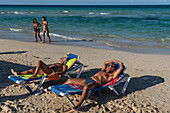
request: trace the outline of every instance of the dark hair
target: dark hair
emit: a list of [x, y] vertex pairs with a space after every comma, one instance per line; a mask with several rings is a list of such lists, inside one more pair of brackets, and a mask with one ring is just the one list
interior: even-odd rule
[[33, 24], [35, 19], [36, 21], [36, 19], [35, 17], [33, 20]]
[[46, 21], [46, 17], [45, 16], [41, 17], [45, 19], [43, 20]]
[[[114, 65], [112, 66], [116, 68], [116, 64], [113, 62], [109, 62]], [[109, 65], [108, 63], [107, 67]]]
[[64, 64], [65, 64], [71, 59], [67, 57], [63, 57], [64, 61], [65, 59]]

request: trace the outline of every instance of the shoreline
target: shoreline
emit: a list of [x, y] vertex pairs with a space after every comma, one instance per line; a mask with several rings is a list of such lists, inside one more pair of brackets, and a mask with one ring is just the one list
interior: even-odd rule
[[[125, 51], [134, 53], [151, 54], [155, 54], [170, 55], [170, 48], [165, 48], [160, 46], [159, 48], [157, 47], [147, 47], [147, 45], [144, 49], [144, 47], [138, 47], [136, 46], [132, 47], [128, 47], [128, 43], [127, 45], [124, 45], [120, 44], [120, 45], [115, 43], [113, 47], [113, 45], [109, 45], [104, 42], [97, 41], [93, 41], [89, 40], [90, 41], [82, 40], [74, 40], [66, 39], [59, 37], [55, 37], [57, 36], [50, 35], [51, 37], [52, 42], [49, 44], [54, 45], [60, 45], [71, 46], [84, 47], [100, 49], [112, 50]], [[17, 32], [5, 30], [0, 30], [1, 35], [2, 39], [16, 40], [26, 42], [34, 42], [34, 34], [32, 33]], [[48, 40], [46, 36], [46, 43], [48, 43]], [[38, 43], [40, 43], [39, 41]], [[33, 41], [30, 41], [31, 40]]]
[[[71, 46], [58, 45], [46, 44], [34, 43], [11, 40], [0, 39], [0, 46], [1, 44], [0, 53], [0, 73], [1, 77], [0, 82], [0, 111], [3, 112], [32, 112], [70, 112], [71, 107], [65, 97], [55, 97], [52, 95], [45, 93], [39, 96], [27, 94], [29, 92], [19, 85], [15, 86], [14, 82], [8, 79], [8, 75], [12, 74], [9, 69], [14, 68], [14, 70], [21, 71], [29, 69], [36, 66], [38, 60], [41, 60], [48, 64], [52, 64], [57, 62], [59, 58], [63, 56], [69, 52], [80, 56], [80, 62], [84, 64], [85, 66], [81, 75], [80, 78], [86, 78], [93, 75], [101, 69], [103, 62], [109, 60], [113, 60], [113, 59], [122, 61], [126, 67], [125, 73], [130, 75], [131, 79], [126, 92], [123, 97], [118, 97], [112, 92], [109, 90], [100, 91], [101, 95], [91, 95], [87, 102], [82, 108], [80, 112], [91, 112], [93, 113], [101, 111], [104, 112], [138, 112], [170, 112], [170, 103], [169, 90], [170, 86], [169, 83], [170, 79], [169, 77], [170, 71], [169, 73], [170, 62], [169, 55], [151, 54], [144, 54], [134, 53], [122, 51], [90, 48]], [[59, 80], [53, 82], [57, 84], [62, 84], [69, 78], [63, 77]], [[80, 95], [74, 95], [70, 98], [76, 103], [80, 99]], [[32, 82], [28, 84], [34, 89], [39, 84]], [[48, 82], [42, 87], [46, 87], [52, 82]], [[122, 88], [119, 86], [115, 88]]]

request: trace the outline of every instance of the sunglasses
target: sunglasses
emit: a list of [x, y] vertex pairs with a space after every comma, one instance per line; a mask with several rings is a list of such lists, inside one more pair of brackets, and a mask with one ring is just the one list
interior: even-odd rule
[[109, 64], [106, 66], [113, 67], [115, 68], [115, 65], [109, 65]]

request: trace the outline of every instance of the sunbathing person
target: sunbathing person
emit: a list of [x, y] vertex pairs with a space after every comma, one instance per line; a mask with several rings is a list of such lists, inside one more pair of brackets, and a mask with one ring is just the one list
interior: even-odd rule
[[52, 65], [48, 67], [43, 61], [39, 60], [37, 64], [36, 69], [33, 68], [29, 70], [21, 72], [17, 72], [12, 69], [11, 68], [11, 72], [15, 75], [19, 75], [34, 74], [30, 77], [28, 78], [31, 79], [37, 77], [37, 74], [44, 75], [42, 74], [54, 75], [58, 75], [65, 74], [65, 73], [67, 69], [65, 64], [67, 60], [67, 59], [66, 57], [62, 57], [59, 61], [59, 63], [52, 64]]
[[[115, 78], [122, 72], [124, 67], [123, 68], [123, 63], [119, 61], [111, 60], [112, 61], [108, 61], [104, 62], [103, 66], [101, 70], [102, 71], [100, 71], [93, 76], [89, 78], [85, 79], [79, 78], [71, 78], [67, 80], [64, 84], [73, 84], [78, 85], [83, 87], [83, 89], [81, 97], [79, 101], [75, 107], [72, 107], [76, 110], [79, 110], [82, 103], [87, 97], [88, 95], [88, 91], [89, 91], [93, 89], [97, 86], [102, 85], [108, 82], [109, 82]], [[116, 70], [116, 66], [115, 66], [114, 62], [120, 64], [120, 68]], [[116, 71], [116, 72], [113, 71], [117, 70]]]

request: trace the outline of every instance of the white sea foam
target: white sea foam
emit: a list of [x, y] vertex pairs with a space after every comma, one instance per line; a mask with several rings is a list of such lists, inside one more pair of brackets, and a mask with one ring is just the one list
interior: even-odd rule
[[5, 14], [5, 12], [1, 12], [1, 14]]
[[36, 12], [30, 12], [32, 14]]
[[166, 39], [161, 39], [162, 42], [166, 41], [164, 40]]
[[12, 13], [17, 14], [24, 14], [26, 12], [21, 12], [15, 11]]
[[106, 42], [106, 45], [110, 46], [114, 47], [112, 46], [117, 47], [121, 47], [121, 46], [116, 44], [112, 44], [108, 42]]
[[80, 38], [76, 38], [68, 36], [58, 34], [54, 33], [50, 33], [49, 35], [58, 37], [70, 40], [82, 40]]
[[9, 14], [25, 14], [27, 12], [21, 12], [16, 11], [12, 12], [6, 12]]
[[[89, 41], [94, 41], [91, 39], [87, 39], [86, 37], [86, 39], [78, 37], [72, 37], [58, 34], [54, 33], [49, 33], [50, 36], [53, 36], [65, 39], [70, 40], [76, 40]], [[43, 33], [44, 32], [40, 32], [41, 36]]]
[[95, 14], [94, 12], [89, 12], [90, 15]]
[[19, 32], [23, 30], [21, 29], [9, 28], [10, 32], [11, 31]]
[[104, 15], [109, 15], [111, 13], [102, 13], [102, 12], [99, 14]]
[[87, 14], [93, 15], [94, 14], [107, 15], [112, 14], [110, 13], [102, 13], [104, 12], [98, 13], [90, 12]]
[[64, 13], [68, 13], [70, 11], [63, 11]]

